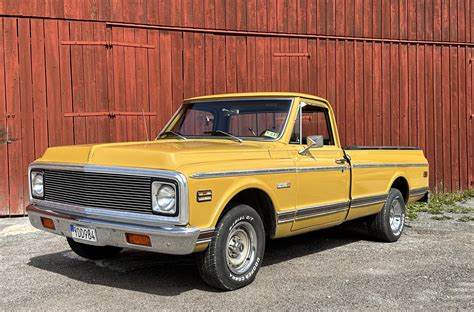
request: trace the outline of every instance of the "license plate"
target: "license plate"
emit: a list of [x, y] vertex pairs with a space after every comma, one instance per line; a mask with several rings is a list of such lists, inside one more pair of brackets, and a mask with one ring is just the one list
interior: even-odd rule
[[77, 239], [94, 242], [97, 242], [96, 233], [95, 229], [88, 228], [71, 224], [70, 227], [70, 231], [72, 235], [72, 237]]

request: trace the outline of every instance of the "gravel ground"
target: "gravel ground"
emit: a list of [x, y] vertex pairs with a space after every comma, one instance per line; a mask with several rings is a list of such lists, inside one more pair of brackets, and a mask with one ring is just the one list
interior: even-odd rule
[[[194, 264], [194, 256], [176, 257], [125, 250], [118, 258], [99, 261], [89, 261], [81, 258], [70, 251], [64, 238], [33, 229], [26, 218], [0, 219], [0, 310], [143, 310], [148, 309], [185, 310], [238, 310], [242, 309], [273, 310], [299, 310], [308, 309], [335, 310], [474, 310], [474, 222], [458, 222], [457, 218], [441, 221], [432, 220], [431, 215], [420, 214], [418, 220], [409, 222], [402, 238], [396, 243], [388, 244], [372, 242], [361, 224], [351, 223], [331, 229], [269, 242], [263, 265], [254, 283], [246, 288], [231, 292], [219, 292], [207, 286], [200, 279]], [[474, 206], [474, 199], [468, 205]]]

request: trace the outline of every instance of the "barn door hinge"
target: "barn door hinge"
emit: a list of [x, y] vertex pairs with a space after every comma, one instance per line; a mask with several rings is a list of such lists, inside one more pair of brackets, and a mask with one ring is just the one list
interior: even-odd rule
[[276, 57], [305, 57], [310, 58], [312, 54], [304, 52], [298, 53], [287, 52], [285, 53], [274, 53], [273, 56]]
[[111, 111], [109, 112], [74, 112], [66, 113], [65, 112], [64, 117], [94, 117], [105, 116], [110, 118], [114, 118], [117, 116], [156, 116], [156, 112], [133, 112], [115, 111]]
[[155, 49], [155, 47], [156, 46], [142, 43], [130, 43], [124, 42], [110, 41], [106, 40], [108, 41], [62, 41], [61, 44], [64, 45], [78, 45], [82, 46], [95, 45], [100, 45], [105, 46], [106, 49], [110, 49], [114, 46], [129, 47], [142, 48], [151, 49]]

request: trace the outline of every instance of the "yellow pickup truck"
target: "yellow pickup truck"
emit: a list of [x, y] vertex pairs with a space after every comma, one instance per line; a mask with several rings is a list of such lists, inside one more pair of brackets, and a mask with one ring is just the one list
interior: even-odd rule
[[246, 93], [207, 96], [187, 99], [154, 141], [54, 147], [48, 149], [42, 157], [29, 166], [31, 203], [27, 208], [30, 221], [36, 228], [65, 236], [72, 250], [84, 258], [99, 259], [116, 255], [124, 247], [170, 254], [188, 254], [196, 252], [199, 271], [205, 282], [217, 288], [232, 290], [245, 286], [253, 281], [263, 261], [266, 240], [280, 238], [334, 226], [349, 220], [363, 218], [375, 239], [384, 242], [395, 242], [401, 236], [405, 222], [405, 204], [428, 199], [428, 164], [422, 150], [409, 147], [341, 147], [333, 111], [328, 102], [320, 97], [296, 93]]

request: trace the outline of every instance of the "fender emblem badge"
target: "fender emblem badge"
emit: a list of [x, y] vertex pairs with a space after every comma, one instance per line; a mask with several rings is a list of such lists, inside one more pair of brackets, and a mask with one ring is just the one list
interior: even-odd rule
[[282, 183], [278, 183], [277, 185], [277, 189], [291, 188], [291, 182], [286, 182]]

